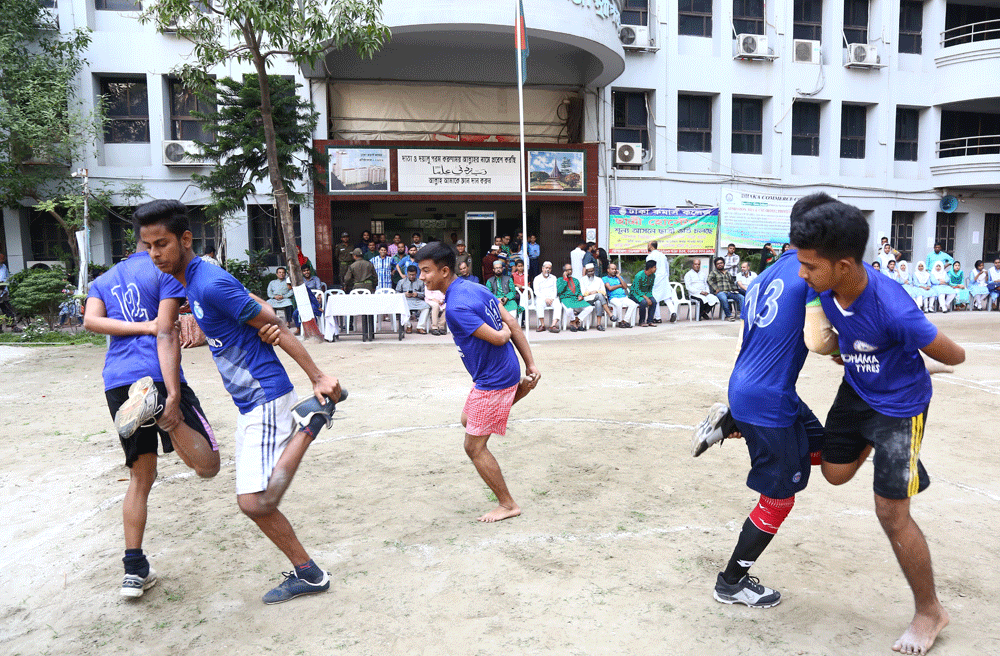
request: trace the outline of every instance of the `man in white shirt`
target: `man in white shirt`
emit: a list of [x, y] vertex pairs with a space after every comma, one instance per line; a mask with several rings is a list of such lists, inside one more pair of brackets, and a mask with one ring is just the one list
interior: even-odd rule
[[658, 250], [658, 243], [654, 241], [649, 243], [647, 247], [648, 253], [646, 261], [654, 261], [657, 266], [653, 289], [653, 298], [656, 302], [653, 313], [653, 323], [661, 323], [660, 312], [660, 302], [664, 302], [670, 312], [670, 323], [676, 322], [677, 304], [677, 298], [669, 280], [669, 264], [665, 255]]
[[687, 272], [684, 277], [684, 282], [690, 299], [699, 302], [699, 311], [702, 318], [709, 318], [713, 307], [719, 303], [719, 299], [712, 293], [707, 283], [708, 272], [701, 270], [701, 261], [698, 257], [692, 260], [692, 269]]
[[555, 333], [559, 332], [559, 320], [562, 314], [562, 305], [558, 299], [557, 286], [558, 278], [551, 273], [552, 264], [549, 260], [542, 263], [541, 273], [534, 278], [532, 285], [535, 298], [535, 304], [538, 323], [536, 331], [542, 333], [545, 329], [544, 321], [546, 312], [552, 311], [552, 323], [549, 331]]
[[993, 310], [997, 310], [997, 301], [1000, 296], [1000, 257], [995, 258], [993, 267], [987, 270], [988, 277], [987, 280], [987, 285], [990, 291], [990, 303]]
[[570, 256], [572, 268], [572, 276], [578, 280], [584, 277], [583, 259], [587, 253], [585, 242], [580, 242], [576, 248], [571, 251]]
[[748, 262], [744, 262], [740, 264], [740, 271], [736, 276], [737, 285], [743, 294], [745, 294], [750, 284], [758, 275], [756, 272], [751, 271], [750, 266]]
[[589, 263], [585, 265], [585, 275], [581, 281], [581, 288], [583, 299], [595, 307], [595, 311], [598, 331], [606, 331], [603, 322], [606, 314], [610, 318], [612, 315], [612, 311], [606, 295], [605, 285], [603, 279], [596, 276], [594, 263]]
[[725, 264], [724, 267], [726, 272], [727, 272], [735, 278], [739, 276], [740, 270], [740, 256], [735, 252], [736, 248], [735, 244], [731, 243], [728, 245], [726, 254], [723, 256]]

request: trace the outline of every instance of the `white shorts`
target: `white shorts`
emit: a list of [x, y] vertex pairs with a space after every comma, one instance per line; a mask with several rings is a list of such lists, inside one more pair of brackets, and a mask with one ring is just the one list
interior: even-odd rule
[[236, 490], [238, 495], [260, 492], [266, 489], [272, 472], [277, 462], [296, 430], [296, 426], [291, 409], [298, 400], [297, 394], [293, 391], [279, 398], [256, 407], [246, 414], [239, 415], [235, 438]]

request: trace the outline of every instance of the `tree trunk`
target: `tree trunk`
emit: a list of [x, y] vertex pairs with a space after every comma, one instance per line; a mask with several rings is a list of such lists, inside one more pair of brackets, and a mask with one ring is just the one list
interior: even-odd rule
[[71, 265], [76, 262], [79, 266], [83, 266], [82, 259], [76, 240], [76, 235], [77, 229], [73, 226], [69, 225], [57, 212], [51, 211], [50, 215], [54, 217], [63, 229], [67, 236], [67, 240], [70, 248], [70, 256], [72, 259]]

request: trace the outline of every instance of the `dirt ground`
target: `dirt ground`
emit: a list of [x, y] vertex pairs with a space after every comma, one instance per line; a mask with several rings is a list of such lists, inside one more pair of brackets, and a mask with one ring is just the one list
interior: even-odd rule
[[[117, 594], [122, 574], [121, 506], [128, 476], [102, 393], [103, 347], [0, 348], [0, 508], [0, 640], [4, 654], [374, 654], [509, 654], [886, 655], [912, 615], [912, 597], [873, 512], [870, 465], [844, 487], [829, 486], [818, 472], [752, 573], [783, 593], [782, 604], [767, 611], [720, 605], [710, 590], [757, 495], [744, 486], [748, 459], [742, 442], [727, 442], [694, 460], [689, 454], [691, 430], [713, 401], [724, 400], [737, 326], [716, 321], [640, 329], [539, 336], [533, 348], [543, 376], [539, 387], [514, 409], [508, 434], [490, 441], [523, 516], [488, 526], [474, 520], [494, 505], [463, 451], [458, 415], [471, 383], [449, 337], [379, 338], [373, 345], [354, 340], [308, 346], [317, 363], [351, 390], [351, 398], [340, 406], [333, 426], [313, 444], [282, 506], [315, 561], [332, 572], [330, 592], [267, 608], [259, 599], [290, 565], [236, 508], [232, 454], [236, 412], [204, 347], [183, 352], [183, 367], [220, 439], [223, 467], [215, 480], [193, 477], [173, 453], [160, 459], [144, 546], [161, 579], [140, 601], [124, 601]], [[1000, 655], [1000, 532], [1000, 462], [995, 437], [1000, 399], [999, 314], [956, 313], [932, 319], [966, 348], [968, 359], [953, 375], [936, 376], [922, 455], [933, 485], [913, 503], [913, 513], [930, 543], [940, 598], [953, 617], [931, 653]], [[800, 394], [823, 419], [841, 375], [830, 361], [810, 355], [799, 382]], [[300, 395], [309, 390], [304, 375], [284, 357]]]

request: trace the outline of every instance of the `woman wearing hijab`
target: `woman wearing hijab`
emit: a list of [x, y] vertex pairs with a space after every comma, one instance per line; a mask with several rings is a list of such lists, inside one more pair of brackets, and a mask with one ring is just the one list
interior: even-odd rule
[[988, 274], [982, 260], [978, 260], [975, 264], [975, 270], [969, 273], [968, 280], [968, 292], [971, 296], [973, 305], [972, 309], [977, 311], [986, 309], [986, 300], [989, 293], [987, 285], [988, 279]]
[[904, 260], [900, 260], [896, 267], [895, 278], [902, 286], [909, 296], [915, 300], [919, 307], [919, 303], [916, 298], [916, 289], [913, 285], [909, 272], [909, 264]]
[[960, 262], [956, 260], [952, 265], [948, 271], [948, 283], [955, 294], [955, 310], [962, 310], [967, 309], [970, 299], [970, 295], [966, 285], [965, 274], [962, 270]]
[[934, 296], [933, 285], [930, 274], [923, 260], [917, 261], [917, 268], [912, 277], [913, 286], [916, 292], [915, 299], [918, 305], [925, 313], [933, 311]]
[[956, 296], [956, 291], [951, 286], [948, 272], [945, 269], [943, 264], [940, 260], [935, 262], [931, 274], [933, 285], [932, 290], [937, 296], [939, 311], [946, 313], [950, 311], [952, 303]]
[[758, 273], [763, 273], [765, 269], [776, 261], [777, 256], [772, 248], [770, 243], [765, 243], [762, 248], [760, 256], [759, 269]]

